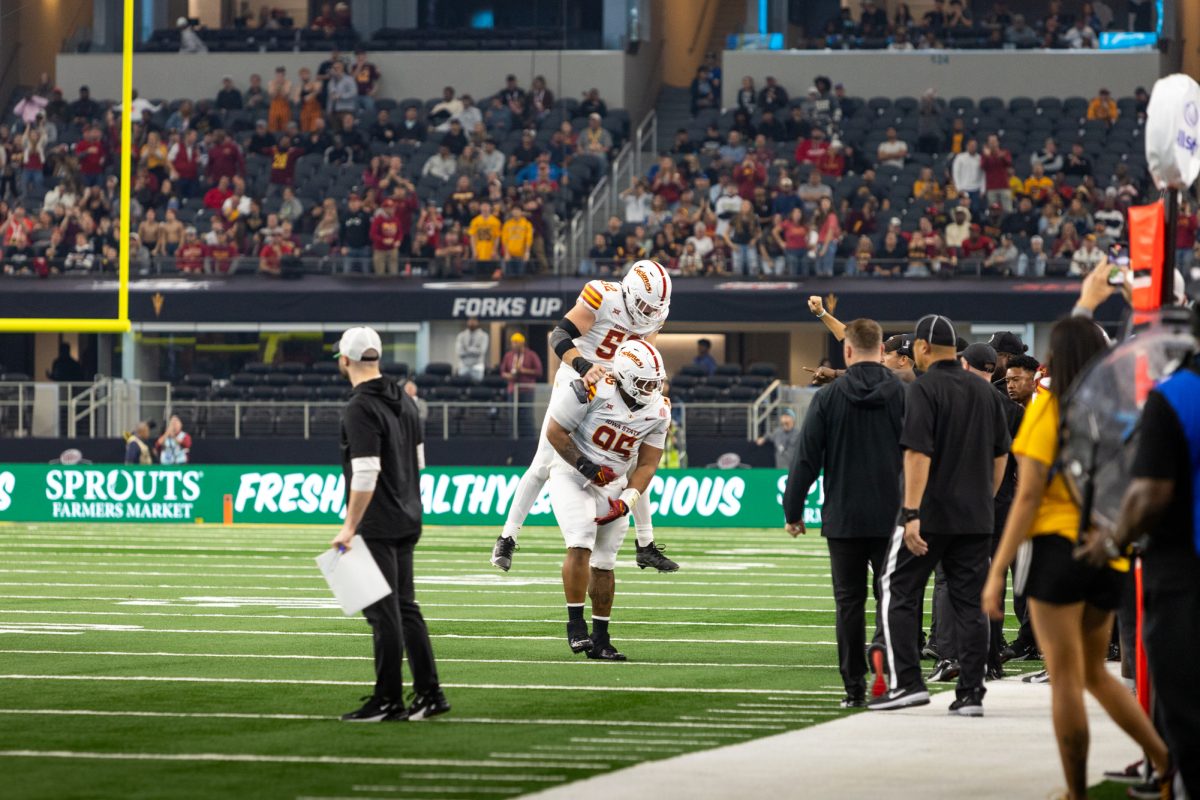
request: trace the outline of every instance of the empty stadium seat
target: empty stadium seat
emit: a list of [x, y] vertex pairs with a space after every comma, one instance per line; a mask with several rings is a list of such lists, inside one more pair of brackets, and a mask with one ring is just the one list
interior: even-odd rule
[[274, 413], [270, 408], [260, 407], [248, 407], [241, 413], [240, 428], [240, 436], [245, 437], [265, 437], [274, 434]]

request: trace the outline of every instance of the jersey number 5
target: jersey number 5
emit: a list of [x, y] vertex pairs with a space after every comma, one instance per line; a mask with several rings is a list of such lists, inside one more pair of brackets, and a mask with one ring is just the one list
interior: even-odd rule
[[632, 449], [636, 442], [636, 438], [627, 434], [619, 434], [611, 427], [602, 425], [595, 430], [592, 437], [592, 442], [602, 449], [612, 452], [626, 461], [634, 455]]

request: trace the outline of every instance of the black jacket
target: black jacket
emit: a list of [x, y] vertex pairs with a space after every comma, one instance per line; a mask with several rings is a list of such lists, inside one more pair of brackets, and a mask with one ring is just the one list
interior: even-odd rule
[[386, 376], [361, 383], [354, 389], [342, 417], [341, 432], [341, 457], [348, 501], [352, 476], [351, 459], [377, 456], [380, 460], [380, 472], [374, 493], [357, 531], [365, 538], [414, 540], [420, 537], [422, 508], [419, 484], [418, 447], [423, 441], [418, 409], [414, 401], [402, 392], [397, 383]]
[[801, 521], [809, 489], [824, 470], [823, 535], [831, 538], [886, 537], [892, 533], [901, 501], [902, 452], [899, 445], [905, 408], [905, 386], [882, 364], [858, 363], [816, 394], [805, 417], [796, 458], [791, 469], [784, 498], [784, 509], [787, 522]]

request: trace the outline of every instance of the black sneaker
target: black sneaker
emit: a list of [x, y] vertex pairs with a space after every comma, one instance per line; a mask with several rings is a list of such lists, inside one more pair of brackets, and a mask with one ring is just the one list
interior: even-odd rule
[[580, 620], [567, 622], [567, 637], [569, 646], [572, 653], [577, 653], [589, 651], [593, 649], [594, 644], [588, 630], [586, 621]]
[[868, 710], [879, 711], [895, 710], [926, 705], [931, 701], [928, 691], [923, 687], [917, 687], [908, 689], [894, 689], [868, 702], [866, 707]]
[[931, 638], [923, 644], [921, 650], [921, 654], [922, 658], [935, 661], [936, 662], [941, 661], [939, 654]]
[[1115, 643], [1110, 642], [1108, 649], [1107, 660], [1109, 662], [1121, 662], [1121, 654], [1119, 645]]
[[636, 547], [637, 554], [636, 559], [637, 566], [642, 569], [649, 567], [653, 568], [660, 572], [673, 572], [679, 570], [679, 565], [662, 554], [665, 548], [657, 545], [653, 541], [644, 547], [640, 545]]
[[348, 722], [378, 722], [383, 721], [396, 711], [404, 711], [403, 706], [395, 704], [389, 701], [372, 695], [360, 698], [365, 701], [363, 706], [356, 710], [342, 715], [340, 720]]
[[627, 657], [615, 649], [610, 640], [606, 640], [597, 642], [585, 653], [589, 659], [602, 660], [616, 662], [622, 662], [627, 661]]
[[1172, 768], [1166, 775], [1152, 774], [1148, 781], [1136, 783], [1127, 787], [1125, 796], [1141, 800], [1159, 800], [1163, 798], [1171, 798], [1176, 796], [1174, 790], [1176, 769]]
[[958, 661], [946, 659], [939, 662], [927, 680], [931, 682], [948, 682], [956, 680], [960, 672], [960, 667]]
[[949, 714], [972, 717], [980, 717], [984, 716], [983, 703], [983, 691], [978, 689], [965, 692], [957, 698], [949, 707]]
[[854, 691], [849, 691], [838, 705], [842, 708], [865, 708], [867, 704], [865, 697], [865, 690], [861, 687]]
[[1034, 684], [1048, 684], [1050, 681], [1047, 670], [1043, 670], [1038, 672], [1029, 674], [1021, 678], [1023, 682]]
[[407, 718], [414, 721], [418, 721], [449, 712], [451, 707], [440, 688], [423, 694], [416, 694], [407, 710]]
[[510, 570], [513, 552], [518, 548], [516, 542], [512, 537], [499, 536], [494, 545], [490, 561], [493, 565], [506, 572]]
[[1000, 680], [1004, 678], [1005, 674], [1002, 666], [998, 665], [991, 665], [986, 668], [985, 679], [987, 681]]
[[1001, 662], [1032, 660], [1036, 654], [1034, 648], [1024, 645], [1015, 643], [1002, 649], [1000, 654]]

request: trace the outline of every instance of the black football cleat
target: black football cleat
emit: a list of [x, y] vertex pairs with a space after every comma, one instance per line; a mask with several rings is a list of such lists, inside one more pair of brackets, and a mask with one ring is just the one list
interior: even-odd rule
[[423, 694], [416, 694], [407, 710], [407, 718], [414, 721], [418, 721], [449, 712], [451, 707], [440, 688]]
[[578, 621], [572, 621], [567, 623], [567, 637], [569, 646], [572, 653], [589, 652], [593, 649], [594, 644], [585, 621], [582, 620]]
[[592, 648], [587, 651], [587, 657], [590, 659], [614, 662], [622, 662], [627, 661], [627, 657], [621, 653], [612, 645], [611, 641], [605, 640], [606, 641], [596, 643]]
[[403, 706], [384, 699], [373, 696], [366, 696], [360, 699], [365, 701], [364, 705], [356, 710], [342, 715], [341, 720], [347, 722], [378, 722], [389, 720], [395, 713], [400, 712], [406, 716], [405, 710]]
[[640, 569], [653, 568], [660, 572], [673, 572], [678, 571], [679, 567], [677, 563], [663, 555], [665, 548], [657, 545], [653, 541], [644, 547], [640, 545], [637, 546], [636, 563]]
[[499, 536], [494, 545], [492, 555], [490, 560], [493, 565], [506, 572], [510, 570], [513, 554], [517, 547], [516, 542], [512, 537]]

